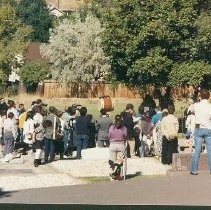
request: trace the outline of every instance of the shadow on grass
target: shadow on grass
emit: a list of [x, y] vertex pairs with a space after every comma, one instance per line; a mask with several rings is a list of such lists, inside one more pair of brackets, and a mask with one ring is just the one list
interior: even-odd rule
[[[81, 180], [91, 183], [95, 183], [106, 182], [110, 182], [110, 180], [109, 176], [102, 176], [98, 177], [94, 176], [95, 177], [80, 177]], [[126, 181], [127, 179], [131, 179], [133, 178], [142, 176], [142, 172], [137, 172], [134, 174], [130, 174], [126, 175]]]

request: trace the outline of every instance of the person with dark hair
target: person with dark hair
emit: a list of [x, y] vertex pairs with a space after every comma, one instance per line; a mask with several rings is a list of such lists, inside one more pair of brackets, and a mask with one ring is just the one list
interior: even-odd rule
[[17, 109], [19, 116], [23, 113], [26, 112], [24, 105], [25, 104], [20, 103], [19, 106], [18, 111]]
[[169, 109], [167, 108], [171, 105], [174, 105], [174, 102], [171, 95], [171, 88], [169, 87], [167, 87], [165, 93], [166, 94], [161, 95], [159, 99], [159, 106], [160, 106], [162, 110], [167, 109]]
[[[59, 132], [61, 125], [60, 121], [56, 115], [57, 111], [57, 110], [54, 106], [50, 106], [49, 109], [49, 114], [44, 118], [43, 125], [45, 130], [44, 135], [44, 148], [45, 152], [44, 157], [44, 163], [46, 163], [51, 162], [55, 160], [55, 140], [59, 139], [58, 138], [57, 132]], [[50, 154], [50, 160], [48, 159], [49, 157]]]
[[24, 123], [23, 126], [23, 140], [25, 143], [33, 145], [31, 144], [33, 144], [35, 139], [34, 138], [34, 120], [33, 122], [34, 113], [32, 111], [28, 111], [26, 114], [26, 118]]
[[161, 122], [161, 131], [163, 135], [162, 142], [162, 153], [161, 162], [164, 164], [168, 164], [169, 166], [172, 162], [172, 157], [173, 153], [178, 153], [178, 142], [177, 135], [179, 128], [179, 123], [177, 118], [173, 115], [175, 111], [175, 107], [172, 105], [168, 107], [168, 115], [163, 118]]
[[32, 111], [28, 111], [26, 115], [26, 117], [25, 121], [23, 125], [23, 141], [28, 144], [32, 144], [31, 145], [33, 144], [35, 140], [34, 125], [33, 116], [34, 118], [34, 113]]
[[75, 106], [68, 106], [70, 107], [66, 107], [65, 112], [64, 112], [62, 117], [65, 123], [64, 126], [64, 134], [63, 138], [64, 144], [64, 153], [63, 157], [66, 158], [68, 158], [68, 156], [72, 155], [72, 151], [77, 144], [76, 141], [76, 134], [75, 130], [76, 116], [77, 107]]
[[203, 142], [205, 141], [208, 157], [208, 165], [210, 173], [211, 175], [211, 104], [209, 103], [210, 93], [207, 89], [201, 89], [200, 92], [200, 98], [201, 98], [200, 102], [194, 104], [194, 108], [193, 110], [195, 114], [195, 129], [194, 138], [195, 146], [195, 150], [192, 157], [191, 167], [190, 174], [193, 175], [197, 175], [198, 173], [198, 166]]
[[123, 124], [123, 122], [120, 115], [116, 115], [115, 117], [115, 121], [114, 125], [111, 125], [109, 129], [108, 136], [109, 141], [110, 143], [109, 150], [110, 156], [110, 160], [114, 162], [116, 161], [116, 157], [118, 152], [123, 152], [125, 149], [125, 145], [127, 138], [127, 129]]
[[15, 102], [12, 100], [8, 100], [8, 107], [9, 105], [7, 112], [7, 116], [9, 112], [10, 113], [13, 113], [14, 116], [13, 117], [14, 122], [16, 125], [17, 126], [18, 125], [19, 115], [18, 111], [17, 111]]
[[108, 135], [109, 143], [110, 141], [109, 152], [109, 163], [112, 170], [113, 172], [115, 162], [117, 161], [117, 154], [120, 153], [122, 157], [124, 156], [124, 152], [126, 148], [127, 133], [127, 129], [123, 124], [123, 123], [122, 119], [120, 115], [116, 115], [115, 117], [115, 121], [114, 125], [111, 125], [109, 129]]
[[63, 159], [64, 151], [64, 143], [63, 139], [64, 135], [63, 136], [64, 132], [65, 122], [62, 117], [63, 116], [63, 112], [61, 111], [57, 111], [57, 114], [56, 114], [60, 121], [61, 125], [61, 131], [60, 140], [59, 138], [56, 142], [55, 140], [55, 153], [60, 155], [60, 159]]
[[8, 106], [5, 101], [4, 98], [1, 98], [0, 101], [0, 116], [3, 112], [7, 112], [8, 108]]
[[15, 139], [17, 138], [17, 127], [14, 122], [13, 117], [14, 119], [14, 114], [11, 112], [10, 111], [7, 115], [7, 119], [4, 120], [4, 145], [4, 156], [5, 156], [1, 161], [5, 162], [9, 162], [13, 157], [12, 153], [13, 151]]
[[136, 158], [135, 153], [135, 145], [134, 130], [134, 126], [135, 124], [133, 120], [134, 108], [135, 107], [131, 104], [127, 104], [126, 107], [125, 111], [121, 114], [121, 118], [122, 116], [124, 126], [127, 128], [127, 138], [128, 144], [129, 154], [128, 156], [132, 158]]
[[19, 104], [19, 115], [18, 122], [19, 120], [18, 127], [18, 140], [19, 142], [23, 142], [23, 125], [26, 119], [27, 111], [25, 109], [23, 104]]
[[153, 141], [152, 140], [152, 136], [153, 126], [151, 121], [150, 114], [149, 112], [146, 112], [144, 116], [140, 122], [141, 134], [142, 138], [141, 139], [141, 145], [142, 143], [140, 150], [140, 156], [144, 156], [151, 155], [152, 151], [152, 145]]
[[4, 126], [4, 121], [6, 118], [6, 111], [3, 112], [3, 110], [0, 115], [0, 157], [4, 156], [3, 155], [4, 145], [4, 132], [3, 134]]
[[77, 137], [77, 154], [76, 158], [79, 159], [81, 159], [81, 150], [83, 149], [87, 149], [88, 145], [89, 137], [89, 130], [91, 126], [91, 121], [89, 117], [87, 117], [87, 108], [85, 107], [81, 107], [79, 111], [80, 112], [80, 116], [76, 118], [76, 122], [75, 127]]
[[148, 93], [146, 93], [146, 94], [141, 105], [140, 104], [139, 111], [142, 107], [143, 111], [142, 115], [143, 114], [146, 112], [149, 112], [151, 118], [155, 113], [156, 104], [152, 96]]
[[93, 115], [91, 114], [87, 114], [87, 116], [90, 120], [91, 123], [89, 129], [89, 135], [88, 148], [92, 148], [96, 147], [96, 127], [95, 123], [93, 119]]
[[106, 112], [105, 109], [101, 109], [100, 111], [101, 115], [101, 117], [98, 121], [96, 125], [96, 128], [98, 132], [98, 147], [108, 147], [109, 145], [108, 137], [108, 133], [109, 129], [113, 122], [109, 117]]
[[71, 120], [70, 114], [72, 110], [72, 107], [65, 107], [65, 111], [62, 116], [61, 118], [64, 122], [63, 138], [64, 147], [64, 151], [63, 158], [67, 158], [68, 149], [70, 132], [70, 118]]
[[34, 116], [33, 115], [34, 126], [35, 138], [34, 147], [36, 151], [35, 153], [34, 166], [37, 167], [40, 165], [41, 165], [41, 153], [43, 149], [44, 144], [43, 140], [44, 136], [43, 117], [41, 114], [42, 108], [40, 106], [36, 106], [33, 108]]

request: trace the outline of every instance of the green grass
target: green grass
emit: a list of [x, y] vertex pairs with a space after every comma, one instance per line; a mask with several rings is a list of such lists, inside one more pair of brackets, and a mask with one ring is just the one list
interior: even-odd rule
[[93, 183], [105, 182], [110, 181], [109, 177], [102, 176], [104, 177], [98, 176], [100, 177], [80, 177], [78, 178], [86, 182]]
[[[53, 99], [41, 98], [43, 101], [48, 104], [48, 108], [50, 106], [54, 106], [58, 109], [62, 111], [64, 111], [66, 107], [70, 106], [73, 104], [80, 104], [83, 106], [87, 107], [89, 115], [90, 114], [92, 114], [94, 119], [98, 119], [100, 115], [99, 108], [99, 101], [101, 101], [97, 98], [55, 98]], [[115, 106], [114, 111], [110, 112], [110, 117], [113, 118], [116, 114], [120, 114], [125, 108], [127, 103], [132, 103], [134, 106], [136, 112], [138, 112], [138, 108], [141, 103], [142, 99], [128, 99], [124, 98], [124, 99], [119, 98], [115, 98], [113, 99]], [[26, 108], [30, 108], [30, 105], [32, 101], [37, 99], [40, 98], [38, 95], [21, 94], [16, 96], [7, 98], [5, 97], [6, 100], [10, 99], [15, 100], [17, 107], [19, 103], [24, 103]], [[183, 113], [185, 109], [186, 105], [185, 101], [176, 101], [175, 104], [176, 110], [175, 114], [178, 118], [183, 116]]]
[[[99, 101], [101, 101], [97, 98], [55, 98], [53, 99], [41, 98], [44, 102], [48, 104], [48, 108], [50, 106], [54, 106], [59, 110], [64, 111], [66, 107], [70, 106], [73, 104], [79, 104], [83, 106], [87, 107], [89, 115], [90, 114], [92, 114], [94, 119], [98, 119], [100, 115], [99, 108]], [[111, 118], [114, 118], [115, 115], [121, 113], [125, 108], [127, 103], [132, 103], [134, 106], [136, 111], [138, 111], [138, 106], [140, 105], [141, 101], [140, 99], [122, 99], [117, 98], [113, 99], [115, 106], [114, 110], [110, 114]], [[19, 95], [12, 97], [6, 98], [5, 96], [6, 101], [9, 99], [15, 100], [17, 107], [19, 103], [23, 103], [27, 109], [29, 109], [32, 101], [37, 99], [41, 97], [36, 95], [22, 94], [23, 95]]]
[[[110, 182], [110, 180], [108, 176], [107, 177], [103, 176], [98, 176], [100, 177], [93, 176], [95, 177], [78, 177], [79, 179], [88, 183], [95, 183], [106, 182]], [[126, 176], [126, 180], [135, 179], [140, 179], [140, 178], [144, 179], [148, 179], [161, 178], [166, 177], [166, 175], [149, 175], [133, 174], [129, 174]]]

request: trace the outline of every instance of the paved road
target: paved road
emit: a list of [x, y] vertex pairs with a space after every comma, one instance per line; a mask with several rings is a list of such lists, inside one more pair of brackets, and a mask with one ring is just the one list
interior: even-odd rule
[[211, 175], [204, 172], [197, 176], [193, 176], [186, 174], [176, 176], [154, 177], [139, 177], [119, 182], [118, 181], [93, 184], [70, 186], [35, 189], [23, 190], [12, 192], [2, 192], [0, 196], [0, 203], [19, 203], [40, 204], [44, 203], [77, 204], [99, 204], [110, 205], [114, 204], [116, 205], [120, 204], [153, 205], [182, 205], [205, 206], [211, 206]]

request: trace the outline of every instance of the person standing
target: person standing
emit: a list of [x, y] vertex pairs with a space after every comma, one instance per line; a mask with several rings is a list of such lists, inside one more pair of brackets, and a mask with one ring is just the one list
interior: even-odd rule
[[98, 121], [96, 125], [96, 127], [98, 131], [98, 146], [101, 147], [108, 147], [109, 145], [108, 137], [108, 133], [109, 129], [113, 122], [108, 116], [105, 109], [101, 109], [100, 111], [101, 115], [101, 117]]
[[172, 98], [171, 89], [170, 87], [167, 87], [164, 94], [161, 94], [160, 98], [159, 96], [159, 106], [160, 106], [162, 111], [166, 109], [168, 109], [169, 106], [174, 106], [174, 102]]
[[114, 125], [111, 125], [109, 129], [108, 136], [108, 138], [110, 143], [109, 150], [110, 158], [111, 165], [114, 164], [117, 158], [117, 153], [123, 153], [125, 149], [125, 145], [127, 138], [127, 128], [124, 126], [120, 115], [116, 115], [115, 117], [115, 121]]
[[17, 138], [17, 127], [14, 122], [13, 117], [14, 119], [14, 115], [11, 111], [7, 116], [7, 119], [4, 120], [4, 126], [3, 124], [4, 130], [4, 152], [5, 158], [1, 160], [5, 162], [9, 162], [13, 157], [12, 153], [13, 151], [15, 139]]
[[207, 148], [208, 158], [208, 164], [210, 173], [211, 175], [211, 105], [208, 100], [210, 98], [210, 94], [208, 90], [204, 89], [201, 89], [200, 92], [201, 101], [197, 103], [194, 104], [195, 121], [196, 125], [194, 136], [195, 148], [192, 158], [190, 174], [193, 175], [198, 175], [198, 167], [200, 156], [200, 155], [202, 148], [202, 144], [204, 140]]
[[3, 134], [4, 128], [4, 121], [6, 118], [6, 110], [5, 112], [1, 112], [0, 117], [0, 157], [4, 156], [3, 155], [4, 147], [4, 132]]
[[64, 159], [63, 158], [64, 152], [64, 142], [63, 140], [64, 136], [64, 132], [65, 122], [62, 117], [63, 116], [63, 112], [61, 111], [57, 111], [57, 116], [60, 121], [61, 126], [60, 130], [60, 134], [61, 134], [59, 139], [56, 141], [55, 142], [55, 150], [56, 154], [59, 154], [60, 156], [60, 160]]
[[157, 106], [159, 107], [156, 107], [156, 115], [155, 113], [152, 117], [152, 123], [154, 127], [159, 123], [161, 122], [162, 118], [162, 114], [161, 107]]
[[81, 107], [80, 111], [79, 109], [80, 115], [80, 116], [76, 118], [76, 122], [75, 126], [77, 138], [77, 154], [76, 158], [79, 159], [81, 159], [81, 150], [83, 149], [87, 149], [88, 145], [89, 137], [89, 130], [91, 125], [91, 121], [89, 117], [87, 117], [87, 108], [85, 107]]
[[134, 130], [134, 126], [135, 124], [133, 120], [134, 108], [135, 107], [131, 104], [127, 104], [126, 107], [125, 111], [122, 113], [123, 123], [124, 125], [127, 129], [127, 136], [128, 146], [130, 154], [129, 157], [134, 158], [136, 158], [135, 153], [135, 145]]
[[173, 153], [178, 153], [178, 141], [177, 136], [179, 128], [179, 123], [177, 118], [173, 115], [175, 111], [175, 107], [172, 105], [171, 104], [168, 108], [168, 115], [162, 119], [161, 124], [161, 131], [163, 135], [162, 144], [162, 153], [161, 162], [164, 164], [168, 164], [169, 166], [172, 162], [172, 157]]
[[[61, 124], [59, 118], [56, 116], [57, 110], [54, 106], [50, 106], [49, 109], [49, 113], [44, 119], [43, 125], [45, 130], [44, 133], [44, 152], [45, 150], [44, 159], [44, 163], [46, 163], [51, 162], [55, 160], [55, 140], [57, 140], [57, 135], [55, 135], [57, 131], [59, 131]], [[48, 159], [49, 157], [50, 154], [50, 160]]]
[[19, 114], [17, 108], [16, 110], [16, 105], [14, 101], [10, 100], [8, 100], [8, 104], [9, 106], [7, 112], [7, 116], [9, 113], [13, 113], [14, 117], [13, 118], [14, 121], [17, 121], [15, 122], [17, 126], [18, 124]]
[[37, 167], [40, 165], [41, 165], [41, 154], [44, 144], [43, 140], [44, 134], [43, 120], [43, 116], [41, 114], [41, 109], [43, 109], [39, 106], [35, 106], [33, 109], [34, 113], [33, 119], [34, 125], [35, 138], [34, 147], [36, 151], [35, 153], [34, 166]]

